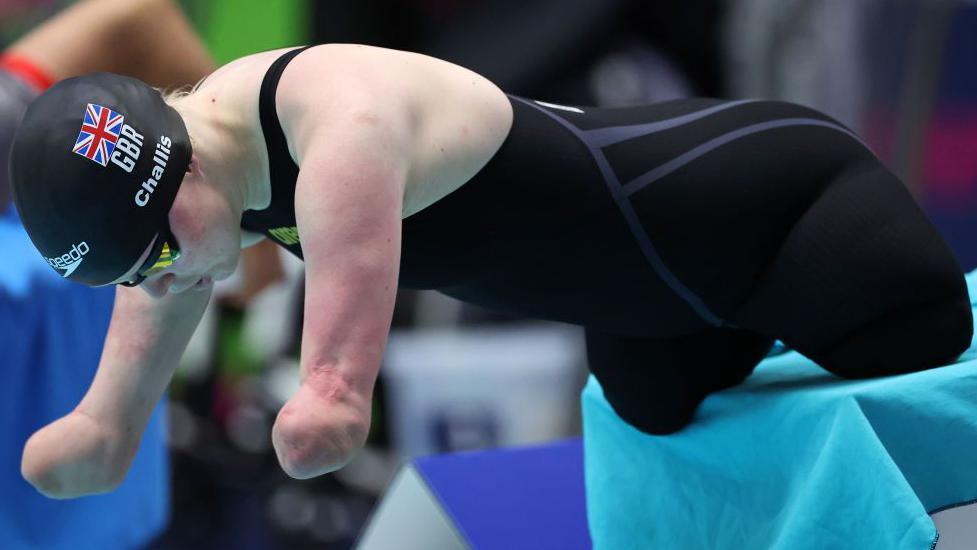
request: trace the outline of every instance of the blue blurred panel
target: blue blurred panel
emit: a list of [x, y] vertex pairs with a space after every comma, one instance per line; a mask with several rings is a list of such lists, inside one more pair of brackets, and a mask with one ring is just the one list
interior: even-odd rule
[[935, 205], [924, 203], [924, 207], [935, 225], [948, 243], [966, 272], [977, 268], [977, 213], [965, 211], [958, 211], [950, 209], [943, 209]]
[[0, 266], [0, 369], [3, 381], [0, 390], [0, 548], [93, 549], [142, 547], [166, 526], [169, 512], [168, 464], [164, 440], [163, 406], [156, 409], [131, 471], [121, 488], [111, 494], [68, 501], [53, 501], [40, 496], [19, 474], [21, 453], [26, 439], [37, 429], [70, 411], [80, 400], [92, 380], [100, 355], [114, 297], [113, 288], [92, 289], [62, 280], [40, 257], [15, 218], [0, 216], [0, 249], [4, 256]]
[[948, 241], [967, 271], [977, 268], [977, 65], [977, 4], [962, 4], [956, 12], [947, 39], [938, 99], [926, 138], [926, 150], [923, 170], [921, 198], [924, 207]]
[[962, 100], [972, 103], [977, 101], [977, 71], [974, 64], [977, 59], [977, 5], [970, 3], [961, 3], [954, 16], [950, 30], [945, 55], [940, 91], [943, 100]]
[[583, 451], [581, 441], [577, 439], [543, 447], [461, 453], [416, 459], [415, 464], [459, 530], [474, 549], [540, 550], [551, 549], [568, 550], [590, 548], [590, 538], [587, 530], [583, 473]]

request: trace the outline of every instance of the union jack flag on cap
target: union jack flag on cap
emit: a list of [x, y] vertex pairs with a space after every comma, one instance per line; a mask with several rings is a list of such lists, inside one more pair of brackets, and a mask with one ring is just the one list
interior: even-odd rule
[[85, 112], [82, 126], [73, 148], [73, 152], [83, 156], [105, 167], [120, 135], [124, 120], [123, 115], [100, 105], [88, 103]]

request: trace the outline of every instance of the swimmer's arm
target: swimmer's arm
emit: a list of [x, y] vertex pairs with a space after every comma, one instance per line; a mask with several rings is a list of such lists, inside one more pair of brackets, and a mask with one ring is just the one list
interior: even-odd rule
[[97, 71], [108, 71], [135, 77], [154, 86], [171, 87], [195, 83], [214, 70], [214, 63], [202, 42], [183, 13], [178, 2], [171, 0], [88, 0], [75, 3], [18, 40], [8, 48], [8, 52], [23, 56], [35, 63], [56, 80]]
[[403, 197], [408, 165], [402, 137], [404, 128], [396, 114], [363, 108], [354, 108], [330, 122], [305, 134], [295, 127], [301, 168], [296, 192], [296, 216], [306, 264], [306, 290], [300, 368], [301, 388], [281, 410], [273, 431], [273, 442], [284, 470], [295, 478], [308, 478], [341, 468], [364, 443], [369, 429], [372, 395], [390, 327], [398, 281]]
[[21, 467], [23, 476], [42, 493], [53, 498], [69, 498], [111, 491], [122, 482], [135, 454], [152, 412], [168, 384], [183, 352], [202, 315], [210, 295], [210, 289], [189, 291], [154, 299], [141, 289], [119, 286], [102, 355], [96, 375], [87, 393], [73, 411], [35, 433], [26, 443]]

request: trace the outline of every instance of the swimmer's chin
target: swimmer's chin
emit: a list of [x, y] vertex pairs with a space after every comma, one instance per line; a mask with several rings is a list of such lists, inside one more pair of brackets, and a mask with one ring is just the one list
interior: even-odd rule
[[203, 277], [195, 283], [191, 290], [198, 291], [206, 291], [211, 289], [214, 284], [214, 280], [210, 277]]
[[169, 294], [181, 294], [187, 292], [203, 292], [211, 290], [214, 284], [213, 278], [206, 276], [205, 277], [201, 277], [194, 282], [188, 283], [183, 283], [180, 287], [174, 288], [172, 285], [169, 290]]
[[169, 295], [178, 295], [186, 293], [201, 292], [208, 292], [214, 287], [214, 279], [207, 277], [202, 277], [191, 283], [185, 283], [172, 284], [167, 287], [162, 287], [158, 284], [144, 283], [139, 286], [154, 299], [161, 299]]

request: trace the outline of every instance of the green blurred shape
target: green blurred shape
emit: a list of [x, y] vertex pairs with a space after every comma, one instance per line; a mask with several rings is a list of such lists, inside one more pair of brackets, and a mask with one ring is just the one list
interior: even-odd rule
[[203, 40], [219, 65], [256, 52], [308, 43], [311, 36], [311, 0], [197, 0], [183, 2], [188, 14], [194, 22]]
[[257, 375], [263, 370], [263, 366], [255, 349], [246, 338], [244, 327], [245, 315], [244, 311], [229, 307], [219, 307], [217, 367], [219, 372], [232, 375]]

